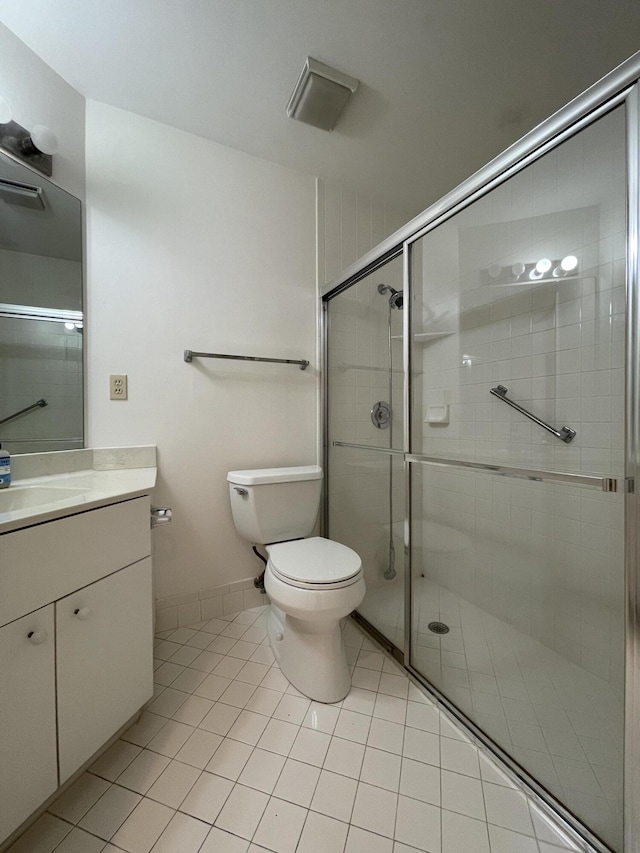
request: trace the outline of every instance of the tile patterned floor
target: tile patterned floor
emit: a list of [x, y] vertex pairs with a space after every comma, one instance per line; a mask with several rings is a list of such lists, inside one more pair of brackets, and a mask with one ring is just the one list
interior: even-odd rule
[[[616, 691], [613, 686], [428, 578], [416, 578], [413, 591], [415, 632], [412, 638], [413, 663], [427, 678], [556, 796], [593, 827], [615, 849], [622, 849], [623, 761], [624, 704], [622, 690]], [[404, 597], [402, 583], [368, 590], [365, 616], [393, 642], [402, 644], [402, 620]], [[449, 633], [439, 637], [426, 628], [431, 621], [442, 621], [451, 627]]]
[[155, 694], [139, 721], [88, 769], [10, 849], [10, 853], [261, 853], [557, 853], [576, 850], [512, 784], [407, 678], [351, 621], [343, 632], [353, 673], [353, 689], [344, 702], [329, 706], [309, 701], [287, 682], [275, 662], [266, 637], [264, 607], [161, 634], [156, 641]]

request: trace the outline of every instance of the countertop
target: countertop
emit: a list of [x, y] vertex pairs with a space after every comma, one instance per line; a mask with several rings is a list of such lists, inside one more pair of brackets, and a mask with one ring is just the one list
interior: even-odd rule
[[[103, 468], [89, 467], [81, 469], [15, 479], [9, 488], [0, 490], [0, 534], [136, 497], [149, 494], [156, 484], [157, 468], [148, 462], [155, 461], [155, 447], [152, 458], [148, 451], [142, 458], [138, 448], [126, 448], [113, 455], [115, 467]], [[95, 462], [102, 467], [105, 457], [105, 448], [95, 451]], [[79, 451], [84, 454], [82, 461], [90, 464], [94, 461], [87, 451]], [[10, 504], [18, 502], [33, 505], [10, 508]], [[75, 467], [73, 458], [69, 456], [70, 467]], [[132, 466], [141, 461], [142, 467]], [[60, 461], [56, 460], [56, 467], [60, 467]], [[129, 454], [122, 451], [139, 451]], [[3, 504], [9, 505], [9, 509], [4, 509]]]

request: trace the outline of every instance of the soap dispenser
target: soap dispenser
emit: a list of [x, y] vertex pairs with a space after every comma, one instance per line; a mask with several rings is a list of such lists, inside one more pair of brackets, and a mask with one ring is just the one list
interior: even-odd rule
[[0, 489], [10, 487], [11, 482], [10, 453], [2, 449], [2, 445], [0, 443]]

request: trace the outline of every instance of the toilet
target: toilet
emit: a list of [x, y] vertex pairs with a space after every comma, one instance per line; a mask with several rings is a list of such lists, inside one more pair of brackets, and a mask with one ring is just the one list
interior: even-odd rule
[[360, 605], [366, 592], [360, 557], [351, 548], [322, 537], [302, 538], [312, 533], [319, 509], [322, 485], [322, 469], [316, 465], [280, 468], [233, 471], [227, 475], [234, 524], [239, 534], [249, 542], [266, 546], [268, 558], [265, 574], [265, 588], [271, 601], [267, 629], [272, 649], [283, 674], [302, 693], [315, 701], [330, 703], [342, 700], [350, 691], [351, 679], [342, 636], [340, 621]]

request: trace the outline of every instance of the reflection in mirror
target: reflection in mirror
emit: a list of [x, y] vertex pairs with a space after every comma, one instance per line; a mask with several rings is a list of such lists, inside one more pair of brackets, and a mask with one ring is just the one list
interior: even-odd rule
[[83, 447], [83, 384], [82, 353], [83, 335], [81, 202], [40, 175], [0, 154], [0, 442], [10, 453], [27, 453], [74, 449]]

